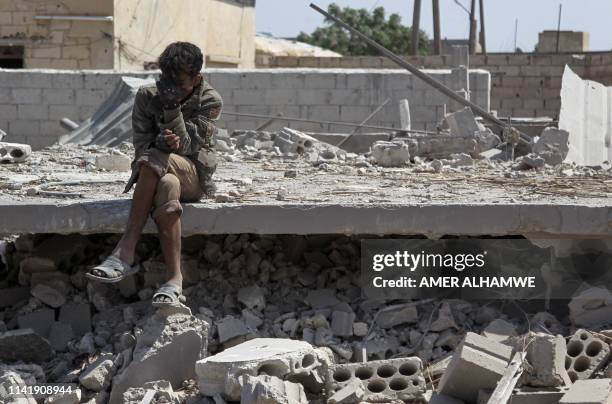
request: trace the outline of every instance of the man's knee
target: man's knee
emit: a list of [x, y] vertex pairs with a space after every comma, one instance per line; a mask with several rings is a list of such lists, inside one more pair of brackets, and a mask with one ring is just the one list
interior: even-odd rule
[[176, 215], [180, 216], [182, 212], [182, 207], [179, 201], [180, 195], [180, 180], [174, 175], [169, 173], [160, 178], [157, 187], [154, 202], [154, 209], [152, 213], [153, 219], [158, 223], [162, 216]]

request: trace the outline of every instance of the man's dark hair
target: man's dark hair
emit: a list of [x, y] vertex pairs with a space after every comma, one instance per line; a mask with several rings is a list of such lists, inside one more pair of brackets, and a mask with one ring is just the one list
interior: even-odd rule
[[186, 72], [191, 78], [201, 72], [203, 64], [203, 56], [199, 47], [191, 43], [185, 42], [176, 42], [167, 46], [159, 58], [159, 66], [163, 75], [167, 76], [176, 82], [178, 79], [180, 72]]

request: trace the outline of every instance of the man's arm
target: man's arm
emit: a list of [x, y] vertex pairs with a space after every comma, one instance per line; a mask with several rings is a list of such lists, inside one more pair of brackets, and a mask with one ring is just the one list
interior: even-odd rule
[[213, 144], [213, 136], [216, 130], [215, 121], [219, 118], [222, 106], [222, 100], [219, 94], [213, 90], [209, 90], [201, 102], [198, 110], [191, 119], [184, 120], [180, 107], [172, 110], [164, 110], [164, 123], [160, 123], [160, 129], [168, 129], [177, 135], [180, 140], [179, 149], [174, 152], [184, 155], [193, 154], [198, 151], [200, 147], [212, 148]]
[[136, 93], [132, 116], [133, 140], [136, 158], [138, 158], [147, 148], [151, 144], [155, 142], [155, 138], [157, 135], [155, 125], [155, 118], [151, 116], [147, 112], [147, 108], [149, 101], [149, 99], [143, 88]]

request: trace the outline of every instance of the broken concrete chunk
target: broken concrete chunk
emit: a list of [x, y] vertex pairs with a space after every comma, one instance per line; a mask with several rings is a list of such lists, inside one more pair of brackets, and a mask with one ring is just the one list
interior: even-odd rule
[[501, 344], [476, 334], [468, 332], [460, 345], [455, 351], [451, 360], [439, 383], [438, 388], [439, 393], [463, 400], [467, 402], [476, 402], [480, 389], [494, 389], [504, 373], [512, 355], [512, 348]]
[[460, 329], [456, 323], [449, 303], [445, 301], [441, 306], [438, 313], [438, 318], [431, 324], [430, 329], [431, 331], [438, 332], [451, 328], [456, 329]]
[[89, 304], [83, 303], [69, 303], [61, 307], [58, 319], [58, 321], [66, 324], [70, 324], [75, 335], [80, 336], [84, 335], [92, 330], [91, 315], [91, 309]]
[[352, 380], [339, 390], [334, 393], [328, 400], [328, 404], [347, 404], [360, 403], [365, 395], [365, 388], [363, 384], [360, 380], [356, 379], [350, 379]]
[[255, 309], [259, 311], [263, 310], [265, 306], [265, 298], [264, 293], [262, 289], [256, 285], [248, 287], [239, 289], [237, 297], [237, 300], [243, 304], [249, 309]]
[[518, 159], [515, 167], [516, 169], [521, 170], [537, 169], [542, 168], [547, 164], [544, 158], [534, 153], [530, 153]]
[[363, 337], [367, 335], [369, 330], [369, 328], [367, 324], [362, 322], [355, 322], [353, 325], [353, 334], [358, 337]]
[[12, 362], [17, 361], [31, 362], [40, 364], [50, 359], [52, 355], [52, 349], [48, 341], [33, 330], [28, 328], [4, 332], [0, 334], [0, 361]]
[[231, 316], [226, 316], [216, 324], [219, 337], [219, 342], [223, 343], [232, 339], [239, 337], [246, 336], [252, 333], [252, 330], [249, 329], [246, 324], [242, 319]]
[[335, 306], [340, 303], [334, 291], [330, 289], [322, 289], [318, 290], [311, 290], [305, 299], [305, 303], [311, 307], [316, 310]]
[[240, 400], [240, 404], [307, 404], [308, 402], [303, 386], [300, 384], [282, 380], [277, 377], [263, 374], [259, 376], [244, 375], [240, 378], [242, 387]]
[[0, 398], [3, 403], [12, 404], [37, 404], [36, 398], [29, 394], [25, 394], [18, 398], [11, 398], [8, 393], [13, 389], [25, 389], [27, 386], [19, 373], [12, 370], [0, 369]]
[[86, 388], [93, 391], [97, 392], [107, 389], [115, 369], [114, 366], [114, 355], [110, 354], [103, 354], [87, 367], [79, 377], [79, 383]]
[[32, 150], [30, 145], [24, 144], [12, 143], [0, 142], [0, 163], [20, 163], [26, 161], [31, 154]]
[[56, 309], [66, 303], [66, 299], [65, 294], [62, 294], [61, 292], [54, 288], [45, 284], [39, 283], [31, 290], [31, 294], [42, 302]]
[[483, 330], [482, 335], [490, 339], [498, 342], [502, 342], [506, 340], [511, 337], [516, 336], [516, 326], [502, 319], [497, 319], [493, 321]]
[[351, 337], [353, 334], [353, 326], [355, 318], [355, 314], [351, 312], [337, 311], [332, 311], [332, 318], [331, 327], [332, 333], [336, 336], [347, 337]]
[[49, 342], [53, 349], [57, 351], [62, 352], [66, 351], [69, 341], [73, 339], [74, 335], [71, 325], [60, 322], [55, 322], [50, 326]]
[[371, 148], [371, 153], [373, 158], [377, 164], [383, 167], [401, 167], [410, 162], [410, 153], [408, 145], [404, 142], [400, 141], [393, 142], [385, 141], [376, 141]]
[[444, 120], [450, 131], [453, 136], [471, 137], [477, 132], [484, 130], [484, 128], [478, 124], [474, 115], [469, 107], [465, 108], [453, 113], [447, 114]]
[[[514, 390], [508, 403], [511, 404], [558, 404], [563, 395], [567, 393], [568, 388], [538, 388], [522, 387], [522, 388]], [[492, 394], [492, 390], [481, 390], [479, 394], [477, 404], [488, 404], [490, 398]]]
[[16, 288], [0, 289], [0, 310], [28, 300], [30, 295], [30, 290], [26, 287], [14, 287]]
[[174, 388], [178, 388], [184, 380], [195, 379], [195, 361], [206, 355], [209, 324], [195, 317], [181, 314], [166, 316], [157, 313], [146, 321], [141, 334], [137, 336], [137, 341], [134, 349], [132, 362], [120, 373], [114, 379], [110, 398], [110, 402], [120, 402], [124, 392], [129, 388], [140, 386], [146, 382], [161, 380], [168, 380]]
[[382, 396], [407, 401], [413, 400], [425, 393], [425, 380], [422, 374], [422, 361], [416, 357], [410, 357], [357, 363], [339, 364], [332, 366], [327, 377], [328, 383], [328, 391], [335, 393], [343, 389], [349, 384], [357, 381], [361, 383], [365, 390], [364, 400], [371, 401], [376, 397]]
[[559, 404], [610, 404], [612, 401], [612, 379], [595, 379], [593, 380], [579, 380], [574, 383], [566, 394], [560, 399]]
[[212, 396], [219, 394], [230, 400], [240, 400], [241, 390], [239, 378], [243, 375], [257, 376], [262, 374], [287, 379], [295, 375], [311, 373], [316, 367], [320, 366], [317, 353], [311, 345], [305, 342], [287, 339], [257, 338], [243, 343], [223, 351], [213, 356], [198, 361], [195, 367], [200, 391], [203, 395]]
[[376, 323], [382, 328], [388, 329], [401, 324], [416, 323], [418, 320], [418, 312], [416, 306], [413, 304], [410, 303], [406, 304], [402, 304], [389, 306], [379, 310], [375, 317]]
[[428, 404], [464, 404], [464, 401], [456, 399], [452, 397], [440, 394], [433, 392], [431, 398], [428, 402]]
[[583, 329], [579, 329], [570, 339], [567, 344], [566, 368], [572, 382], [591, 378], [595, 372], [602, 368], [606, 364], [611, 352], [610, 345], [601, 339], [596, 337], [591, 333]]
[[82, 395], [81, 390], [82, 389], [74, 388], [70, 392], [62, 393], [51, 396], [45, 399], [44, 404], [80, 404]]
[[560, 129], [549, 127], [544, 129], [544, 130], [533, 146], [533, 152], [543, 158], [547, 164], [553, 166], [561, 164], [565, 159], [569, 151], [568, 138], [569, 140], [569, 132]]
[[609, 322], [612, 317], [612, 293], [607, 289], [598, 287], [594, 287], [585, 290], [573, 298], [568, 305], [570, 312], [570, 319], [573, 325], [587, 328], [596, 327], [600, 324], [605, 324]]
[[18, 316], [17, 319], [18, 326], [23, 329], [28, 328], [32, 329], [41, 336], [46, 338], [48, 337], [51, 326], [55, 320], [55, 313], [53, 309], [44, 308], [36, 311]]
[[115, 151], [115, 154], [99, 155], [95, 157], [95, 165], [98, 170], [114, 171], [118, 172], [129, 171], [131, 167], [131, 158], [124, 154], [118, 151]]

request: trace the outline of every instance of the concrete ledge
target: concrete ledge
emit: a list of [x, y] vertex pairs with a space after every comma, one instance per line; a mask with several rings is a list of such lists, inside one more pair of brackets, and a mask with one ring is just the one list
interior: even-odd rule
[[[612, 233], [612, 206], [602, 206], [531, 204], [416, 204], [412, 205], [380, 204], [374, 205], [304, 204], [272, 203], [246, 204], [231, 203], [225, 204], [209, 203], [185, 204], [183, 216], [183, 235], [244, 233], [267, 234], [367, 234], [427, 235], [434, 237], [446, 235], [489, 235], [493, 236], [522, 235], [549, 237], [610, 237]], [[72, 203], [14, 203], [0, 202], [0, 233], [7, 234], [40, 233], [119, 233], [123, 231], [130, 205], [130, 200], [115, 200]], [[157, 230], [150, 220], [144, 232], [153, 233]]]

